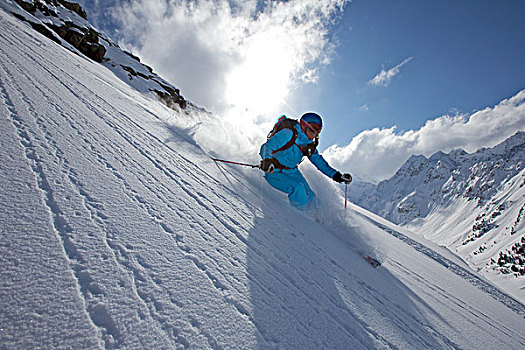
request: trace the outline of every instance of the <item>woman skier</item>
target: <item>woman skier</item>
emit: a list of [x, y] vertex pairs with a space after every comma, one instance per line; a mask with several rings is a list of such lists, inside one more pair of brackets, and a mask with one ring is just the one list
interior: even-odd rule
[[299, 164], [305, 156], [325, 175], [340, 183], [350, 183], [352, 179], [351, 175], [347, 173], [343, 174], [332, 168], [320, 154], [317, 149], [319, 134], [322, 128], [322, 119], [318, 114], [310, 112], [304, 114], [299, 122], [282, 116], [278, 121], [269, 136], [267, 142], [262, 145], [260, 150], [261, 162], [261, 169], [265, 172], [264, 177], [269, 184], [276, 189], [287, 194], [291, 205], [301, 210], [317, 209], [317, 198], [298, 168]]

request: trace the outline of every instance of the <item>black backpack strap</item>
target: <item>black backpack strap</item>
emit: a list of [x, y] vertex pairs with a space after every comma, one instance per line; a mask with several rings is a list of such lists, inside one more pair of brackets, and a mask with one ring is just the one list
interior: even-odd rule
[[316, 137], [313, 142], [302, 146], [296, 144], [300, 149], [302, 151], [303, 155], [308, 157], [309, 158], [313, 155], [319, 143], [319, 139], [320, 138]]
[[311, 144], [309, 144], [308, 149], [306, 156], [309, 157], [311, 157], [314, 153], [315, 152], [317, 147], [319, 143], [319, 137], [317, 137], [313, 140], [315, 141]]
[[292, 169], [292, 168], [282, 165], [277, 159], [273, 158], [267, 158], [261, 161], [261, 169], [266, 172], [270, 172], [271, 174], [270, 168], [272, 164], [274, 169], [284, 170], [288, 170]]
[[292, 131], [293, 134], [291, 139], [281, 147], [279, 149], [272, 151], [272, 154], [274, 154], [278, 152], [283, 151], [289, 148], [293, 145], [294, 145], [298, 135], [298, 131], [293, 127], [292, 128], [288, 128]]

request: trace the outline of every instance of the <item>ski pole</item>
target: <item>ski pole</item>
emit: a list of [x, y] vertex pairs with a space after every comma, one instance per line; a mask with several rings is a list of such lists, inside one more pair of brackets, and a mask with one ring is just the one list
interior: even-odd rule
[[347, 208], [347, 197], [348, 187], [348, 183], [345, 183], [345, 211]]
[[229, 164], [244, 166], [246, 166], [254, 168], [260, 168], [260, 166], [259, 164], [253, 165], [255, 164], [250, 164], [237, 162], [226, 160], [214, 158], [211, 159], [216, 162], [221, 162]]

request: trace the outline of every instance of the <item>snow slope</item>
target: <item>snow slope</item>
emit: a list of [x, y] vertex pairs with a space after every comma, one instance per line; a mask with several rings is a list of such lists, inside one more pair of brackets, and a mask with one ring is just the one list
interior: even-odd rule
[[[331, 215], [324, 227], [289, 208], [284, 199], [266, 186], [255, 172], [246, 173], [214, 164], [192, 138], [180, 131], [192, 116], [185, 112], [178, 114], [126, 85], [104, 67], [64, 49], [0, 9], [0, 201], [0, 262], [0, 349], [40, 348], [109, 349], [451, 349], [522, 349], [525, 345], [525, 307], [441, 252], [409, 238], [396, 227], [353, 205], [344, 220]], [[374, 270], [358, 255], [360, 250], [374, 251], [383, 261], [383, 266]]]

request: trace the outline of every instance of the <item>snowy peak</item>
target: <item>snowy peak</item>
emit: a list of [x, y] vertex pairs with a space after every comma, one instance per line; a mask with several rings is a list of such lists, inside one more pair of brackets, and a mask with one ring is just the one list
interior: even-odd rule
[[87, 13], [79, 4], [61, 0], [15, 0], [18, 5], [0, 4], [6, 10], [19, 19], [27, 23], [34, 29], [59, 44], [75, 52], [83, 55], [107, 67], [123, 81], [142, 93], [152, 94], [170, 108], [175, 110], [184, 109], [188, 106], [188, 102], [182, 97], [179, 90], [153, 72], [152, 68], [141, 63], [139, 58], [121, 48], [91, 25], [87, 19]]
[[483, 151], [487, 151], [491, 154], [495, 154], [500, 155], [504, 157], [508, 157], [510, 156], [514, 158], [519, 158], [523, 157], [525, 146], [525, 131], [519, 131], [517, 133], [498, 145], [490, 149], [483, 149]]
[[412, 155], [407, 161], [398, 171], [398, 177], [402, 176], [414, 176], [416, 175], [423, 169], [424, 165], [428, 160], [425, 156], [421, 155]]
[[502, 143], [492, 148], [485, 148], [471, 154], [459, 149], [446, 154], [440, 151], [427, 158], [422, 155], [412, 156], [395, 174], [392, 178], [381, 182], [372, 193], [359, 197], [351, 198], [358, 204], [396, 223], [405, 224], [417, 218], [423, 218], [439, 205], [444, 205], [453, 198], [464, 197], [478, 202], [480, 206], [487, 202], [497, 191], [499, 186], [518, 174], [525, 164], [525, 132], [520, 131]]
[[525, 209], [525, 132], [521, 131], [494, 147], [481, 149], [471, 154], [459, 149], [448, 153], [438, 152], [427, 158], [421, 155], [411, 157], [396, 173], [393, 177], [380, 183], [367, 193], [354, 191], [352, 199], [355, 203], [391, 221], [405, 226], [440, 245], [444, 245], [464, 259], [474, 268], [498, 283], [510, 283], [516, 287], [517, 281], [509, 282], [510, 276], [523, 280], [525, 276], [525, 255], [524, 251], [525, 227], [523, 218]]

